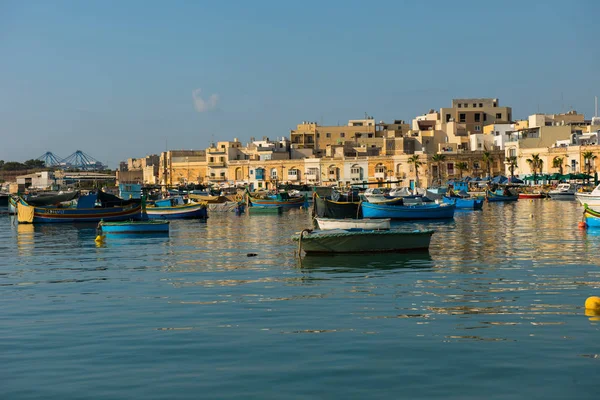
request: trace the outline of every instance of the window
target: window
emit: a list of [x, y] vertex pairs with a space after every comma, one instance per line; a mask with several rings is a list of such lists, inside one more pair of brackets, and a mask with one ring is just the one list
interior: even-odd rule
[[477, 106], [477, 104], [475, 103], [473, 103], [473, 108], [476, 108]]
[[500, 134], [500, 132], [499, 131], [495, 131], [495, 136], [499, 136]]
[[225, 149], [225, 145], [223, 144], [219, 147], [221, 147], [221, 149]]
[[331, 137], [331, 133], [326, 133], [326, 138], [330, 138]]
[[308, 168], [307, 173], [308, 174], [313, 175], [317, 175], [319, 174], [319, 170], [318, 168], [310, 167], [312, 168]]
[[479, 162], [474, 162], [473, 165], [473, 169], [477, 170], [478, 168], [479, 170], [480, 166]]
[[351, 168], [351, 174], [356, 175], [360, 174], [360, 167], [355, 167]]
[[224, 157], [220, 157], [219, 161], [220, 159], [220, 162], [224, 162]]
[[497, 103], [495, 101], [493, 104], [493, 107], [497, 107]]
[[478, 148], [481, 149], [482, 147], [482, 143], [478, 143]]
[[454, 175], [454, 163], [447, 163], [447, 170], [449, 175]]
[[225, 177], [225, 172], [221, 172], [220, 175], [221, 177]]
[[330, 167], [328, 171], [329, 175], [336, 175], [336, 171], [335, 167]]
[[449, 122], [451, 118], [451, 114], [446, 114], [446, 122]]
[[277, 171], [276, 169], [272, 169], [271, 172], [271, 178], [273, 179], [277, 179]]
[[481, 120], [481, 114], [479, 113], [475, 113], [474, 116], [474, 121], [476, 122], [480, 122]]
[[385, 167], [380, 165], [375, 167], [375, 173], [385, 173]]
[[469, 106], [467, 105], [469, 104], [465, 103], [463, 104], [464, 108], [467, 108]]
[[210, 175], [211, 177], [215, 177], [215, 173], [213, 171]]
[[460, 104], [457, 104], [458, 108], [462, 108], [462, 104], [458, 103]]
[[319, 138], [320, 138], [320, 133], [316, 133], [316, 137]]
[[209, 162], [212, 162], [210, 163], [214, 162], [214, 157], [210, 157], [209, 160]]
[[475, 125], [474, 128], [475, 131], [477, 132], [481, 131], [481, 126], [479, 125]]
[[483, 104], [481, 103], [479, 103], [479, 107], [482, 108], [483, 106]]
[[502, 119], [502, 114], [500, 113], [496, 113], [496, 119]]
[[345, 133], [343, 132], [341, 132], [340, 135], [340, 137], [343, 137], [341, 138], [345, 137]]
[[372, 138], [373, 136], [372, 132], [371, 134], [370, 132], [368, 135], [368, 138]]
[[483, 113], [483, 121], [486, 122], [487, 120], [487, 114], [485, 113]]
[[459, 116], [459, 122], [464, 122], [462, 123], [466, 122], [466, 114], [464, 113], [460, 113]]
[[297, 176], [297, 170], [295, 169], [290, 169], [288, 172], [288, 176]]

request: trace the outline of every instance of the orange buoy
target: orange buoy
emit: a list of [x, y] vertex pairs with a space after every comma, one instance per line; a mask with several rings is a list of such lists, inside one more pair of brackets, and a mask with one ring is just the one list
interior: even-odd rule
[[584, 222], [582, 221], [578, 223], [578, 227], [581, 229], [583, 229], [587, 228], [587, 224]]
[[594, 296], [590, 296], [592, 297], [587, 298], [585, 302], [585, 308], [588, 310], [593, 310], [600, 311], [600, 297]]

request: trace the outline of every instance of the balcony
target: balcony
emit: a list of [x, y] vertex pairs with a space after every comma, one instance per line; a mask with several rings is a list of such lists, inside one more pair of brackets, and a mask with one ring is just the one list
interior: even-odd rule
[[209, 181], [225, 181], [228, 179], [224, 176], [213, 176], [208, 178]]
[[318, 174], [314, 174], [308, 173], [305, 175], [306, 179], [311, 180], [317, 180], [318, 178]]
[[226, 162], [222, 161], [224, 162], [208, 162], [208, 167], [213, 168], [222, 168], [227, 166]]
[[375, 176], [376, 179], [385, 179], [386, 177], [386, 176], [385, 172], [375, 172], [374, 176]]
[[298, 179], [298, 175], [294, 175], [296, 174], [292, 175], [287, 175], [287, 180], [292, 181], [297, 181]]

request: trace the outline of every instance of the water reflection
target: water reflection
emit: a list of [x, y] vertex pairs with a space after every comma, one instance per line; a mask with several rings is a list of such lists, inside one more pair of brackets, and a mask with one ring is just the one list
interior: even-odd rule
[[356, 273], [375, 270], [392, 270], [406, 268], [432, 268], [434, 265], [429, 252], [415, 252], [413, 253], [394, 253], [372, 254], [362, 254], [316, 255], [308, 255], [298, 259], [298, 266], [302, 272], [311, 273], [317, 272], [334, 273], [345, 273], [352, 272]]

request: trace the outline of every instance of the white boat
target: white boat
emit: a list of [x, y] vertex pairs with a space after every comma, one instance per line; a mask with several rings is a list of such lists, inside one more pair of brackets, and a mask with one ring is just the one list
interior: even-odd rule
[[567, 183], [561, 183], [553, 190], [549, 190], [548, 194], [551, 199], [559, 199], [570, 200], [574, 199], [574, 197], [577, 191], [577, 184]]
[[598, 185], [592, 192], [588, 193], [578, 192], [574, 195], [581, 205], [586, 204], [591, 207], [600, 207], [600, 185]]
[[383, 203], [388, 201], [391, 199], [388, 197], [386, 197], [384, 190], [383, 190], [379, 188], [368, 188], [363, 194], [366, 200], [371, 203]]
[[390, 229], [390, 223], [391, 219], [387, 218], [381, 219], [353, 219], [349, 218], [343, 219], [319, 218], [317, 216], [316, 220], [320, 229], [322, 230], [341, 229], [355, 229], [378, 230], [385, 230]]

